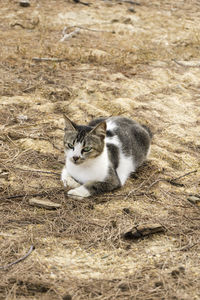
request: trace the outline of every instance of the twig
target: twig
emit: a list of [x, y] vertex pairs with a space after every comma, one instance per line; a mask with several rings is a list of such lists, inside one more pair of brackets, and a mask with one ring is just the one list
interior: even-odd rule
[[189, 175], [193, 173], [196, 173], [197, 171], [198, 170], [195, 170], [188, 172], [178, 177], [172, 179], [169, 181], [174, 181], [180, 179]]
[[79, 26], [80, 29], [81, 27], [81, 29], [95, 32], [109, 33], [112, 33], [112, 31], [101, 30], [86, 28], [88, 27]]
[[38, 173], [51, 174], [55, 175], [60, 176], [60, 173], [58, 173], [51, 171], [45, 171], [32, 169], [27, 170], [29, 169], [24, 169], [17, 167], [11, 167], [13, 168], [21, 171], [28, 172], [34, 172]]
[[11, 24], [11, 28], [12, 27], [18, 26], [24, 29], [32, 30], [35, 29], [35, 28], [39, 22], [36, 24], [32, 24], [32, 26], [24, 26], [23, 24], [19, 23], [15, 22], [17, 23]]
[[35, 27], [39, 24], [39, 18], [38, 18], [35, 20], [30, 21], [30, 24], [33, 26], [25, 26], [22, 24], [18, 22], [12, 23], [10, 26], [12, 27], [19, 26], [24, 29], [32, 30], [36, 28]]
[[131, 195], [132, 196], [142, 196], [147, 195], [151, 195], [154, 193], [147, 193], [143, 192], [139, 193], [135, 193], [132, 191], [127, 194], [118, 194], [114, 195], [116, 194], [108, 195], [98, 195], [98, 198], [104, 198], [102, 197], [106, 198], [104, 197], [109, 198], [124, 197], [126, 197]]
[[[60, 42], [64, 42], [64, 41], [69, 39], [71, 38], [80, 32], [81, 28], [83, 30], [86, 30], [96, 32], [105, 32], [103, 33], [107, 32], [110, 33], [110, 31], [107, 31], [92, 29], [81, 26], [76, 26], [76, 25], [74, 26], [67, 27], [65, 26], [62, 32], [63, 37], [60, 40]], [[75, 28], [75, 30], [69, 33], [66, 33], [66, 30], [71, 28]]]
[[12, 199], [27, 197], [27, 196], [29, 197], [30, 195], [30, 197], [45, 196], [48, 194], [46, 193], [36, 193], [34, 194], [25, 194], [13, 195], [8, 197], [2, 198], [0, 198], [1, 201], [3, 201], [7, 199], [7, 200]]
[[60, 42], [64, 42], [66, 40], [71, 38], [76, 35], [80, 32], [80, 28], [77, 28], [73, 31], [69, 33], [66, 33], [67, 27], [65, 26], [63, 30], [63, 36], [60, 40]]
[[192, 67], [197, 68], [195, 67], [200, 68], [200, 63], [196, 63], [192, 62], [194, 63], [183, 61], [185, 62], [178, 61], [175, 59], [173, 59], [174, 62], [179, 65], [185, 67]]
[[22, 92], [27, 93], [32, 91], [36, 89], [36, 86], [31, 86], [29, 87], [28, 87], [23, 90], [22, 91]]
[[[170, 252], [173, 252], [186, 251], [190, 249], [199, 244], [199, 242], [195, 243], [191, 245], [187, 245], [177, 249], [171, 250]], [[170, 253], [168, 252], [170, 251], [166, 251], [158, 253], [161, 255], [161, 254]]]
[[10, 25], [12, 27], [19, 26], [24, 29], [28, 29], [22, 24], [17, 22]]
[[175, 181], [182, 178], [187, 176], [193, 173], [196, 173], [197, 171], [198, 170], [195, 170], [191, 171], [180, 176], [175, 178], [169, 179], [162, 178], [155, 181], [147, 188], [149, 189], [157, 183], [161, 181], [164, 181], [169, 183], [172, 184], [180, 186], [182, 186], [182, 184], [177, 183], [173, 182]]
[[[84, 30], [86, 30], [96, 32], [100, 32], [107, 33], [105, 32], [110, 33], [112, 32], [110, 31], [106, 31], [102, 30], [92, 29], [86, 27], [80, 26], [77, 27]], [[78, 26], [74, 26], [72, 27], [76, 27]]]
[[9, 264], [5, 266], [0, 266], [0, 270], [1, 269], [5, 270], [14, 265], [24, 260], [32, 253], [35, 248], [35, 247], [36, 246], [32, 245], [29, 250], [24, 256]]
[[[21, 198], [28, 197], [47, 196], [51, 191], [50, 189], [50, 191], [46, 191], [41, 193], [25, 194], [21, 194], [9, 196], [4, 198], [0, 198], [0, 201], [3, 201], [11, 199]], [[65, 189], [59, 189], [61, 190], [56, 190], [56, 192], [57, 194], [65, 191], [63, 190]]]
[[142, 5], [138, 2], [133, 1], [129, 0], [120, 0], [120, 2], [123, 2], [128, 3], [134, 5], [138, 5], [138, 6]]
[[[67, 27], [65, 26], [62, 32], [63, 37], [60, 40], [60, 42], [64, 42], [64, 41], [69, 39], [76, 35], [80, 32], [81, 28], [83, 30], [86, 30], [96, 32], [111, 32], [109, 31], [105, 31], [93, 29], [88, 28], [81, 26], [73, 26]], [[75, 28], [75, 30], [69, 33], [66, 33], [66, 30], [70, 28]]]
[[33, 57], [32, 60], [40, 62], [41, 61], [45, 61], [58, 62], [62, 62], [67, 60], [67, 58], [60, 59], [58, 58], [53, 58], [43, 57], [39, 58], [37, 57]]
[[186, 251], [190, 249], [199, 244], [199, 242], [198, 242], [196, 243], [195, 243], [191, 245], [187, 245], [179, 249], [176, 250], [178, 251]]

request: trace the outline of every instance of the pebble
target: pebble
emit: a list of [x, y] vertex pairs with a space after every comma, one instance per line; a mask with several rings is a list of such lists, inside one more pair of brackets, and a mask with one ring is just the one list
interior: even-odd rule
[[198, 196], [197, 196], [192, 195], [188, 197], [187, 200], [194, 204], [195, 204], [199, 206], [200, 206], [200, 195]]
[[27, 0], [21, 0], [19, 3], [20, 6], [23, 7], [29, 7], [30, 6], [30, 2]]

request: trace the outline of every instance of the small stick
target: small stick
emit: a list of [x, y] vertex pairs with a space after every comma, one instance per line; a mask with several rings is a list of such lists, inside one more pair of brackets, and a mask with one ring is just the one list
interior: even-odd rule
[[9, 264], [5, 266], [0, 266], [0, 270], [1, 269], [5, 270], [14, 265], [24, 260], [32, 253], [35, 248], [35, 247], [36, 246], [32, 245], [27, 253], [22, 257], [13, 262], [12, 262]]
[[189, 175], [193, 173], [196, 173], [197, 171], [198, 170], [195, 170], [188, 172], [176, 178], [173, 178], [169, 181], [174, 181], [180, 179]]
[[169, 179], [162, 178], [155, 181], [147, 188], [149, 189], [157, 183], [161, 181], [163, 181], [168, 182], [173, 184], [174, 182], [175, 181], [182, 178], [187, 176], [193, 173], [196, 173], [197, 171], [198, 170], [195, 170], [191, 171], [180, 176], [175, 178]]
[[45, 196], [48, 194], [46, 193], [34, 193], [36, 194], [31, 194], [27, 195], [29, 194], [14, 195], [4, 198], [0, 198], [1, 201], [2, 199], [2, 201], [6, 199], [13, 199], [27, 197], [32, 196], [30, 197]]
[[[107, 33], [105, 32], [110, 33], [111, 33], [111, 31], [107, 31], [94, 29], [86, 28], [88, 27], [79, 26], [80, 29], [91, 31], [96, 32], [100, 32]], [[76, 27], [75, 25], [74, 27]]]
[[36, 28], [35, 27], [39, 24], [39, 18], [36, 18], [38, 19], [29, 23], [33, 26], [24, 26], [23, 24], [16, 22], [10, 25], [12, 27], [19, 26], [24, 29], [32, 30]]
[[174, 62], [179, 65], [185, 67], [192, 67], [196, 68], [194, 67], [200, 68], [200, 63], [195, 64], [191, 63], [193, 64], [189, 63], [191, 62], [187, 63], [182, 62], [175, 60], [177, 59], [173, 59]]
[[132, 196], [142, 196], [149, 195], [147, 196], [154, 194], [152, 193], [148, 193], [144, 192], [138, 193], [133, 193], [133, 191], [132, 191], [127, 194], [118, 194], [114, 195], [116, 194], [110, 195], [98, 195], [98, 198], [106, 198], [104, 197], [109, 198], [123, 197]]
[[24, 29], [26, 29], [26, 27], [22, 24], [16, 22], [16, 23], [9, 25], [12, 27], [19, 26]]
[[60, 40], [60, 42], [64, 42], [66, 40], [71, 38], [80, 32], [80, 28], [77, 28], [73, 31], [69, 33], [65, 33], [67, 28], [68, 27], [64, 27], [63, 32], [63, 36]]
[[60, 176], [60, 173], [58, 173], [51, 171], [44, 171], [40, 170], [28, 169], [30, 170], [20, 168], [18, 167], [11, 167], [13, 168], [21, 171], [30, 172], [42, 173], [47, 174], [51, 174], [55, 175]]
[[[187, 245], [177, 249], [169, 251], [172, 252], [187, 251], [188, 250], [199, 244], [198, 242], [196, 243], [195, 243], [191, 245]], [[158, 254], [164, 254], [170, 252], [168, 251], [163, 251], [165, 252], [161, 252]]]
[[[64, 30], [71, 28], [76, 28], [76, 27], [80, 29], [91, 31], [96, 32], [111, 33], [113, 32], [111, 31], [99, 30], [95, 29], [91, 29], [83, 26], [79, 26], [78, 24], [78, 26], [75, 25], [71, 26], [66, 28], [66, 26], [63, 31], [64, 33]], [[109, 24], [111, 23], [105, 22], [105, 24]]]
[[32, 24], [32, 26], [28, 27], [29, 26], [24, 26], [24, 25], [19, 23], [15, 23], [10, 25], [12, 27], [19, 26], [24, 29], [32, 30], [35, 29], [35, 28], [38, 23], [36, 24]]
[[45, 61], [58, 62], [62, 62], [67, 60], [67, 58], [60, 59], [58, 58], [52, 58], [44, 57], [40, 58], [36, 57], [33, 57], [32, 60], [40, 62], [41, 61]]
[[[29, 197], [33, 197], [46, 196], [52, 193], [53, 191], [54, 193], [54, 190], [50, 188], [48, 189], [50, 190], [47, 190], [41, 193], [25, 194], [21, 194], [8, 196], [6, 197], [5, 195], [5, 198], [0, 198], [0, 202], [1, 201], [12, 199], [19, 198]], [[65, 191], [64, 189], [63, 189], [60, 189], [56, 190], [56, 192], [57, 194]]]
[[35, 86], [31, 86], [29, 87], [28, 87], [21, 91], [25, 93], [28, 92], [29, 92], [35, 89], [37, 87]]
[[129, 0], [120, 0], [121, 3], [121, 1], [127, 3], [134, 5], [138, 5], [138, 6], [142, 5], [138, 2], [133, 1]]

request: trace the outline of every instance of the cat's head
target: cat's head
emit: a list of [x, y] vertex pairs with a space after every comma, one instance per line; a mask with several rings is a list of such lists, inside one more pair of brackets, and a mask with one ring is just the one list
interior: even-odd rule
[[104, 122], [99, 123], [96, 127], [86, 126], [82, 125], [78, 125], [73, 122], [66, 116], [64, 116], [65, 120], [64, 148], [67, 158], [72, 162], [77, 165], [85, 162], [90, 159], [94, 159], [101, 154], [104, 148], [104, 141], [106, 134], [106, 123]]

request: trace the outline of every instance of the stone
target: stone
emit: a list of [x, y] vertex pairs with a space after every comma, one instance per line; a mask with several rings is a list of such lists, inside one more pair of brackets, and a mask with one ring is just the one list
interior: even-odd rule
[[37, 198], [32, 198], [29, 200], [29, 204], [33, 206], [45, 208], [50, 210], [54, 210], [57, 209], [61, 207], [61, 204], [55, 203], [51, 201], [47, 200], [45, 200]]
[[187, 200], [193, 204], [195, 204], [199, 206], [200, 206], [200, 195], [192, 195], [188, 197]]
[[30, 2], [27, 0], [21, 0], [19, 3], [20, 6], [23, 7], [29, 7], [30, 6]]

